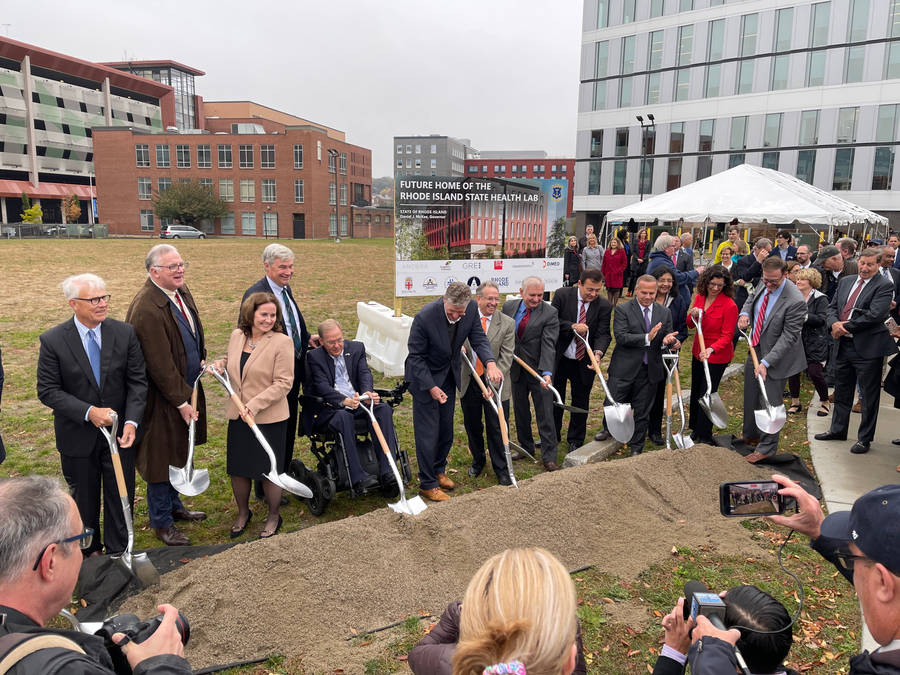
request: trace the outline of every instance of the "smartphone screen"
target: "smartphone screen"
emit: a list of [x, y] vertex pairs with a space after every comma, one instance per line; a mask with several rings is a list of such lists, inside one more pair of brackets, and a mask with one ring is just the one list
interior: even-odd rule
[[785, 513], [784, 499], [777, 493], [781, 486], [772, 480], [762, 482], [729, 482], [720, 484], [720, 510], [723, 515], [729, 517], [747, 517], [771, 515]]

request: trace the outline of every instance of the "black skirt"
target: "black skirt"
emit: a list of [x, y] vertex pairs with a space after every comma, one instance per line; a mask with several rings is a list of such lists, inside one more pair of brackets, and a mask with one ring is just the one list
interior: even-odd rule
[[[236, 420], [229, 420], [227, 435], [227, 473], [232, 476], [256, 479], [270, 471], [270, 460], [251, 429], [241, 418]], [[279, 472], [284, 472], [285, 450], [285, 443], [287, 420], [257, 425], [273, 450]]]

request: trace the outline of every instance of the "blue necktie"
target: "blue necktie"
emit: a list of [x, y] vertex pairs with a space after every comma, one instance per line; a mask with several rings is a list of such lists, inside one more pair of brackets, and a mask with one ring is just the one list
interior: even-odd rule
[[96, 340], [93, 330], [89, 330], [87, 334], [88, 339], [87, 350], [89, 359], [94, 376], [99, 388], [100, 385], [100, 348]]

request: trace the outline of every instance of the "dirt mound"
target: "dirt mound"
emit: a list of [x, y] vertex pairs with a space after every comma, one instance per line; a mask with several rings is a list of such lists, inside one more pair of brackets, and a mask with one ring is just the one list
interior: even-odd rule
[[160, 587], [135, 596], [121, 610], [151, 616], [158, 602], [172, 602], [187, 614], [193, 627], [188, 657], [195, 668], [274, 654], [301, 658], [305, 669], [316, 672], [341, 668], [347, 673], [361, 673], [365, 657], [346, 640], [349, 635], [391, 623], [423, 610], [439, 613], [449, 601], [461, 597], [469, 579], [486, 558], [508, 547], [541, 546], [555, 553], [570, 570], [592, 564], [603, 571], [627, 579], [670, 555], [672, 546], [711, 546], [725, 555], [759, 550], [744, 528], [718, 514], [717, 489], [721, 481], [764, 478], [766, 472], [751, 466], [733, 451], [699, 445], [688, 451], [649, 453], [641, 456], [543, 474], [522, 483], [519, 490], [497, 486], [431, 506], [417, 517], [401, 516], [387, 509], [232, 548], [211, 558], [198, 560], [164, 576]]

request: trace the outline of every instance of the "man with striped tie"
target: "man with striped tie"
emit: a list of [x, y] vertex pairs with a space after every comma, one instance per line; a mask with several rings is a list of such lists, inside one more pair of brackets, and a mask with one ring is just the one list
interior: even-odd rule
[[760, 364], [756, 369], [749, 354], [745, 363], [743, 437], [745, 443], [756, 446], [756, 450], [746, 457], [752, 464], [776, 455], [780, 433], [771, 434], [762, 432], [756, 424], [754, 411], [764, 407], [756, 375], [761, 374], [769, 402], [781, 401], [787, 378], [806, 369], [806, 359], [800, 338], [807, 311], [805, 300], [794, 284], [786, 278], [786, 262], [779, 255], [765, 258], [761, 266], [761, 283], [746, 301], [738, 318], [738, 329], [749, 332]]

